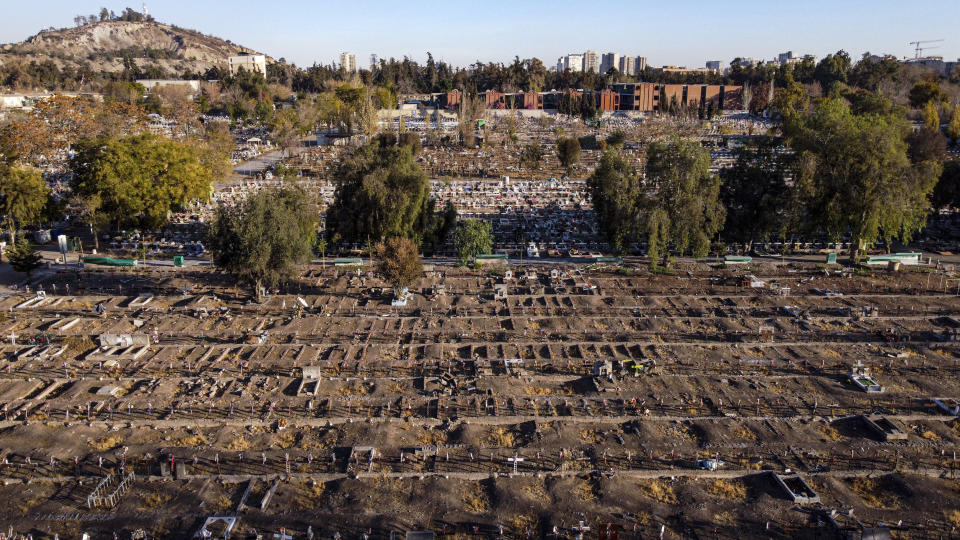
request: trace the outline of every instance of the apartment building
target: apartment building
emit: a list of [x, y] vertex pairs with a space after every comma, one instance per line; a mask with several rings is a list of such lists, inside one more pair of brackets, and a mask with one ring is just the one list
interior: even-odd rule
[[346, 72], [351, 73], [356, 73], [358, 69], [356, 55], [352, 53], [346, 52], [342, 52], [339, 57], [340, 61], [340, 65]]
[[232, 56], [228, 58], [228, 64], [230, 75], [235, 76], [239, 70], [242, 69], [248, 72], [259, 73], [266, 78], [266, 63], [264, 55], [243, 54], [236, 56]]

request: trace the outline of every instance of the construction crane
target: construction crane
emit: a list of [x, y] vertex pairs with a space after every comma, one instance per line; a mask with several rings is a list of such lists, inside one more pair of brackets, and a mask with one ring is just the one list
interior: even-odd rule
[[915, 46], [915, 59], [919, 59], [924, 49], [928, 49], [939, 48], [938, 46], [928, 47], [921, 47], [922, 44], [927, 43], [933, 43], [945, 41], [944, 39], [938, 39], [934, 40], [921, 40], [908, 43]]

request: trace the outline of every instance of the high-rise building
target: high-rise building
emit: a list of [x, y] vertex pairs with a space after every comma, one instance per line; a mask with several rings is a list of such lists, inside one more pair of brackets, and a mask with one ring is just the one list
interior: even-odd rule
[[598, 73], [600, 65], [600, 57], [597, 52], [592, 50], [587, 50], [583, 55], [583, 72], [591, 72]]
[[722, 71], [723, 62], [716, 60], [714, 61], [707, 61], [705, 65], [707, 69], [715, 71], [719, 73]]
[[353, 73], [357, 72], [357, 66], [356, 55], [348, 52], [342, 52], [340, 55], [340, 65], [345, 71], [349, 73]]
[[790, 63], [791, 60], [797, 59], [793, 51], [786, 51], [788, 52], [778, 54], [778, 63], [783, 64]]
[[619, 61], [621, 56], [617, 53], [609, 52], [602, 55], [600, 67], [600, 73], [604, 74], [608, 73], [612, 68], [622, 72]]
[[564, 60], [564, 68], [568, 69], [572, 72], [580, 72], [584, 70], [584, 56], [579, 54], [568, 54]]
[[634, 74], [640, 74], [646, 69], [647, 65], [647, 58], [645, 57], [639, 56], [635, 58]]
[[635, 75], [635, 64], [636, 58], [632, 56], [620, 56], [618, 64], [618, 70], [621, 74], [626, 75]]

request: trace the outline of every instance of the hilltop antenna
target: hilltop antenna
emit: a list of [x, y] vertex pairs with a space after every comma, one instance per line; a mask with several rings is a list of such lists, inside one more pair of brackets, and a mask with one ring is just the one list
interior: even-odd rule
[[142, 7], [144, 18], [147, 18], [148, 16], [148, 11], [147, 6], [145, 2], [143, 2], [142, 5]]

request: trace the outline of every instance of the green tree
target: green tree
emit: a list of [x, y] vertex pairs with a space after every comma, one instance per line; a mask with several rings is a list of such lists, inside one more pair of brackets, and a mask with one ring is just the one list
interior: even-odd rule
[[848, 231], [851, 236], [851, 260], [856, 263], [867, 248], [881, 238], [889, 242], [895, 238], [907, 242], [924, 225], [930, 204], [929, 198], [941, 170], [940, 163], [925, 161], [910, 163], [906, 138], [911, 129], [905, 118], [895, 114], [873, 114], [855, 115], [843, 99], [829, 98], [820, 103], [815, 111], [800, 116], [786, 126], [789, 144], [799, 156], [799, 173], [796, 179], [805, 208], [808, 226], [838, 240]]
[[614, 149], [609, 149], [602, 154], [597, 167], [586, 183], [597, 218], [599, 227], [612, 250], [617, 253], [625, 253], [633, 243], [637, 242], [645, 224], [641, 217], [645, 215], [644, 202], [641, 198], [642, 186], [638, 174], [622, 155]]
[[82, 197], [98, 196], [100, 200], [100, 210], [110, 222], [118, 226], [130, 224], [156, 228], [166, 222], [168, 213], [182, 207], [191, 199], [208, 200], [217, 169], [211, 159], [211, 153], [201, 145], [189, 142], [179, 142], [148, 134], [118, 139], [100, 139], [83, 141], [75, 145], [76, 153], [70, 162], [73, 172], [72, 185], [74, 193]]
[[391, 237], [383, 241], [379, 242], [376, 247], [378, 256], [377, 271], [387, 282], [391, 284], [398, 296], [401, 291], [415, 285], [422, 275], [423, 268], [416, 244], [413, 240], [403, 237]]
[[851, 59], [845, 51], [841, 50], [834, 54], [829, 54], [818, 63], [813, 74], [814, 79], [819, 82], [825, 93], [829, 92], [836, 83], [846, 83], [849, 73], [851, 65]]
[[385, 137], [378, 137], [369, 144], [359, 148], [340, 164], [334, 175], [335, 190], [334, 203], [327, 211], [327, 226], [328, 238], [337, 233], [344, 241], [356, 244], [362, 243], [369, 238], [378, 241], [390, 236], [423, 237], [433, 209], [430, 205], [428, 177], [415, 161], [410, 147], [397, 145]]
[[794, 79], [792, 74], [788, 72], [785, 78], [783, 86], [775, 89], [775, 96], [773, 100], [770, 104], [770, 109], [784, 117], [795, 115], [805, 111], [808, 105], [809, 100], [803, 85], [798, 82]]
[[621, 147], [625, 144], [626, 140], [626, 133], [622, 130], [619, 129], [612, 132], [605, 140], [608, 147]]
[[579, 141], [576, 137], [560, 137], [557, 141], [557, 149], [558, 159], [563, 167], [567, 170], [568, 174], [572, 171], [573, 167], [579, 162], [581, 151], [581, 147]]
[[766, 240], [772, 237], [782, 237], [795, 216], [797, 207], [795, 193], [788, 180], [792, 175], [791, 157], [777, 150], [780, 142], [772, 138], [762, 138], [735, 150], [736, 161], [730, 166], [720, 170], [721, 185], [720, 190], [720, 199], [726, 210], [726, 217], [723, 233], [724, 240], [747, 244], [748, 251], [754, 241]]
[[416, 157], [422, 149], [422, 145], [419, 133], [417, 132], [408, 131], [400, 134], [397, 140], [397, 145], [409, 147], [413, 156]]
[[18, 272], [24, 272], [29, 277], [33, 270], [42, 266], [42, 258], [40, 254], [35, 251], [32, 245], [26, 238], [21, 236], [11, 245], [6, 250], [6, 254], [11, 267]]
[[68, 205], [70, 212], [77, 221], [89, 227], [90, 232], [94, 239], [94, 248], [99, 251], [99, 232], [103, 226], [108, 224], [106, 215], [100, 211], [101, 203], [99, 195], [94, 194], [87, 196], [82, 196], [76, 195], [72, 197]]
[[949, 207], [956, 208], [960, 207], [960, 160], [952, 160], [944, 163], [943, 170], [932, 195], [932, 203], [935, 209], [940, 209]]
[[493, 246], [493, 237], [491, 233], [491, 226], [489, 222], [473, 219], [469, 219], [460, 223], [455, 232], [453, 238], [454, 249], [461, 264], [466, 264], [469, 259], [481, 254], [487, 254], [492, 252]]
[[315, 243], [314, 247], [315, 251], [319, 252], [321, 256], [321, 263], [323, 269], [325, 266], [325, 254], [328, 244], [327, 239], [323, 236], [318, 236]]
[[535, 142], [531, 142], [523, 146], [519, 156], [520, 165], [527, 169], [533, 170], [538, 169], [543, 156], [543, 152], [539, 143]]
[[960, 140], [960, 104], [954, 106], [951, 116], [951, 119], [946, 129], [946, 135], [953, 139], [955, 143]]
[[918, 109], [923, 107], [928, 103], [932, 101], [938, 103], [945, 100], [946, 96], [938, 83], [930, 80], [922, 80], [916, 82], [909, 92], [909, 100], [911, 107]]
[[938, 112], [937, 105], [932, 101], [928, 101], [924, 106], [922, 113], [923, 128], [939, 132], [940, 128], [940, 118]]
[[654, 189], [653, 208], [663, 210], [665, 219], [660, 227], [667, 231], [665, 235], [680, 254], [689, 252], [695, 257], [704, 257], [709, 253], [710, 242], [724, 224], [725, 210], [719, 200], [720, 178], [709, 171], [710, 163], [710, 152], [695, 141], [674, 140], [669, 142], [655, 142], [649, 146], [647, 154], [646, 177]]
[[0, 214], [4, 218], [11, 240], [15, 237], [17, 228], [34, 223], [40, 217], [49, 196], [49, 190], [39, 171], [31, 167], [8, 166], [0, 162]]
[[239, 281], [253, 286], [257, 301], [261, 299], [264, 287], [274, 286], [297, 276], [298, 266], [309, 261], [319, 219], [316, 207], [301, 189], [293, 187], [284, 187], [279, 189], [261, 191], [234, 207], [219, 206], [206, 236], [214, 264], [219, 268], [230, 273]]

